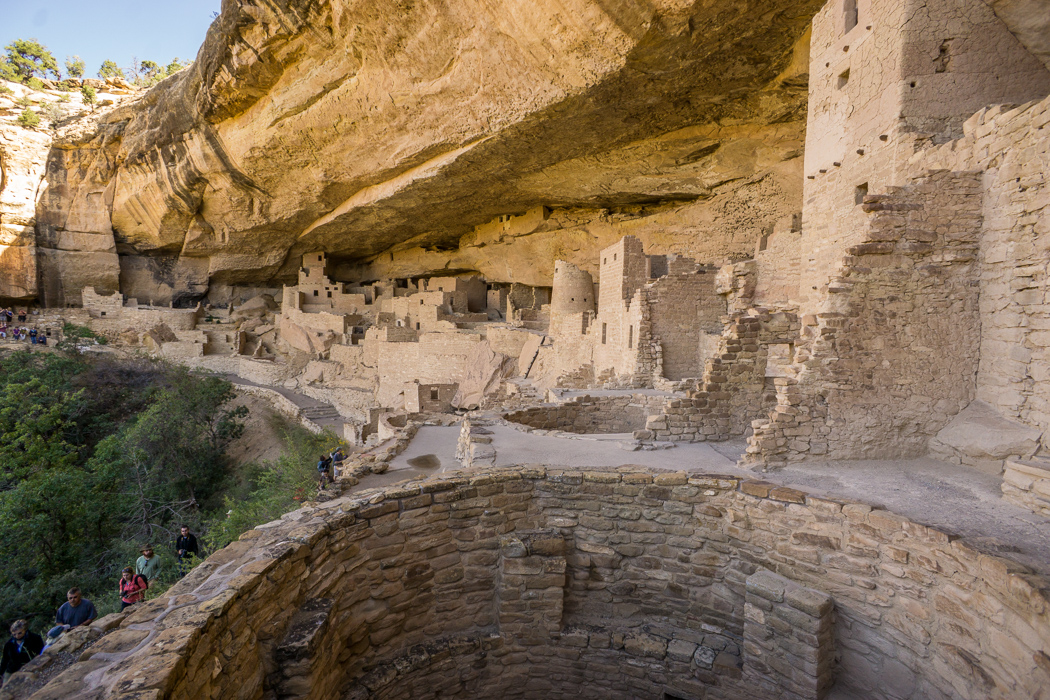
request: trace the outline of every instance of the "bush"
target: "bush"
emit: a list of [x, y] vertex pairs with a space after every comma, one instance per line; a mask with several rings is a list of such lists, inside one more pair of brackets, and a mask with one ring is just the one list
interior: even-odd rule
[[96, 101], [96, 90], [89, 86], [83, 86], [81, 89], [81, 93], [84, 103], [90, 105], [94, 105]]
[[316, 469], [317, 455], [333, 450], [339, 443], [338, 437], [329, 431], [317, 436], [298, 425], [285, 424], [283, 428], [284, 452], [278, 460], [248, 469], [247, 482], [224, 496], [224, 515], [219, 515], [208, 521], [204, 540], [212, 551], [217, 551], [235, 540], [244, 532], [298, 508], [316, 492], [318, 477]]
[[56, 102], [47, 102], [41, 106], [41, 113], [53, 127], [56, 127], [59, 122], [67, 116], [64, 108]]
[[13, 90], [12, 90], [7, 86], [0, 83], [0, 95], [9, 95], [13, 94]]
[[35, 77], [30, 77], [26, 83], [29, 88], [39, 91], [44, 89], [44, 84], [39, 79]]
[[30, 108], [26, 107], [17, 119], [18, 123], [25, 128], [30, 128], [37, 127], [40, 123], [40, 116]]

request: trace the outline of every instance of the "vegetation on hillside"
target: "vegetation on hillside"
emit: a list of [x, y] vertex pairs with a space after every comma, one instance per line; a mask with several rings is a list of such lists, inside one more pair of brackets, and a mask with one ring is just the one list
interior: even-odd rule
[[121, 360], [76, 351], [74, 342], [63, 352], [41, 353], [19, 352], [0, 355], [0, 624], [23, 616], [33, 620], [32, 628], [45, 630], [70, 586], [80, 586], [103, 615], [120, 607], [116, 587], [120, 569], [133, 563], [142, 544], [153, 543], [165, 566], [161, 589], [177, 579], [172, 543], [181, 523], [189, 523], [204, 544], [223, 545], [247, 529], [296, 507], [296, 489], [312, 483], [315, 457], [335, 436], [319, 437], [291, 429], [288, 454], [275, 464], [234, 470], [224, 448], [242, 433], [246, 408], [232, 408], [233, 386], [222, 379], [194, 376], [184, 369], [149, 360]]
[[[71, 89], [64, 80], [57, 61], [47, 47], [35, 39], [17, 39], [4, 47], [5, 53], [0, 59], [0, 79], [21, 83], [40, 91], [44, 86], [40, 79], [50, 77], [59, 82], [59, 89]], [[160, 64], [150, 60], [139, 61], [133, 57], [131, 66], [120, 68], [115, 61], [106, 59], [96, 73], [100, 79], [119, 78], [141, 87], [149, 87], [190, 65], [189, 61], [183, 62], [177, 57], [167, 64]], [[65, 60], [66, 75], [70, 78], [83, 79], [87, 66], [79, 56], [74, 55]]]

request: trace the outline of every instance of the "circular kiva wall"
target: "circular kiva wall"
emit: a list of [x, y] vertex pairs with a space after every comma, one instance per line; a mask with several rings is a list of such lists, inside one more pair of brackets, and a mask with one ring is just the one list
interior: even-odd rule
[[809, 497], [795, 490], [733, 478], [633, 471], [560, 472], [527, 469], [468, 473], [369, 493], [292, 513], [249, 534], [210, 558], [164, 597], [141, 605], [35, 698], [67, 697], [186, 698], [792, 698], [821, 697], [834, 677], [845, 698], [1046, 698], [1050, 692], [1050, 625], [1041, 579], [933, 530], [883, 510]]
[[645, 429], [648, 416], [660, 414], [667, 401], [667, 397], [636, 394], [604, 397], [581, 396], [560, 404], [547, 404], [508, 413], [503, 416], [508, 421], [537, 429], [556, 430], [581, 434], [604, 434], [627, 433]]

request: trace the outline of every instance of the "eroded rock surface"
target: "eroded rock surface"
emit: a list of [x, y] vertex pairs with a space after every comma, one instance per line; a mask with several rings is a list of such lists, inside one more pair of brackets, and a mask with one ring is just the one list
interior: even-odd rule
[[[799, 208], [809, 20], [821, 3], [702, 3], [577, 0], [556, 7], [532, 2], [317, 3], [297, 0], [259, 6], [227, 1], [193, 66], [162, 83], [136, 103], [107, 113], [96, 125], [70, 127], [59, 134], [50, 158], [48, 188], [39, 206], [46, 237], [88, 234], [81, 248], [108, 282], [113, 268], [101, 266], [102, 241], [113, 231], [125, 294], [164, 301], [200, 295], [216, 284], [260, 284], [291, 279], [303, 252], [320, 248], [347, 261], [375, 256], [398, 244], [414, 252], [402, 266], [413, 275], [443, 269], [485, 267], [490, 279], [514, 281], [511, 274], [464, 251], [433, 257], [425, 251], [457, 249], [461, 237], [496, 217], [540, 206], [576, 212], [555, 230], [568, 229], [585, 259], [626, 230], [610, 231], [609, 218], [629, 218], [687, 254], [702, 250], [720, 258], [744, 257], [775, 220]], [[523, 261], [540, 249], [539, 267], [551, 266], [558, 253], [548, 242], [515, 248]], [[62, 267], [60, 289], [45, 289], [47, 303], [62, 303], [83, 285], [66, 284]]]

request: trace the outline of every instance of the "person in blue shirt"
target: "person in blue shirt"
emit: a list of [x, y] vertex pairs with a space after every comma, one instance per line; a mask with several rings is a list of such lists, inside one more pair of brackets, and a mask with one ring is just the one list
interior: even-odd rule
[[56, 615], [56, 626], [49, 631], [47, 637], [52, 641], [65, 631], [94, 621], [98, 614], [90, 600], [83, 599], [79, 588], [74, 587], [67, 592], [67, 602], [58, 608]]

